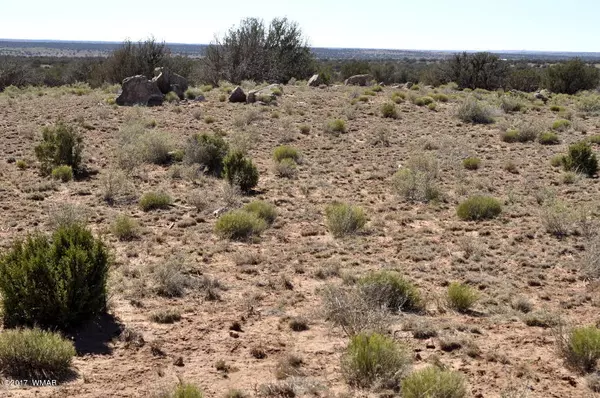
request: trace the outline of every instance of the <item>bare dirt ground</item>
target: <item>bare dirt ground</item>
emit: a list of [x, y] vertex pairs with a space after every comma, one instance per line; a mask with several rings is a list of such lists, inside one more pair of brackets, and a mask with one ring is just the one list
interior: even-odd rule
[[[261, 384], [277, 382], [277, 363], [292, 353], [302, 359], [300, 374], [286, 381], [296, 385], [298, 396], [343, 397], [382, 396], [375, 392], [355, 391], [346, 385], [340, 371], [340, 357], [349, 339], [323, 317], [319, 288], [377, 269], [395, 269], [416, 283], [429, 300], [426, 314], [394, 314], [393, 336], [413, 348], [417, 368], [436, 361], [465, 374], [472, 397], [593, 397], [583, 376], [567, 368], [556, 350], [552, 328], [527, 325], [514, 303], [520, 299], [530, 301], [534, 312], [573, 325], [587, 325], [599, 322], [600, 285], [583, 280], [579, 262], [589, 242], [580, 232], [558, 239], [545, 230], [540, 202], [554, 196], [572, 210], [598, 211], [599, 180], [581, 177], [565, 185], [562, 170], [550, 165], [552, 155], [565, 153], [569, 144], [600, 132], [600, 117], [581, 117], [572, 99], [563, 98], [561, 104], [577, 123], [560, 135], [560, 145], [544, 146], [537, 142], [505, 143], [500, 138], [501, 129], [517, 120], [533, 120], [548, 126], [561, 117], [544, 104], [527, 101], [527, 111], [509, 115], [499, 112], [493, 125], [470, 125], [455, 118], [455, 109], [466, 94], [447, 90], [450, 100], [433, 110], [406, 101], [398, 105], [399, 119], [383, 119], [379, 109], [395, 90], [390, 88], [352, 106], [352, 93], [362, 94], [363, 88], [334, 86], [323, 89], [286, 85], [277, 106], [233, 104], [219, 101], [219, 88], [206, 93], [206, 102], [187, 102], [152, 108], [113, 107], [104, 101], [112, 95], [97, 90], [79, 96], [55, 89], [0, 96], [0, 243], [4, 248], [27, 232], [51, 230], [52, 220], [68, 203], [85, 213], [93, 230], [109, 243], [116, 259], [110, 278], [110, 315], [100, 331], [81, 332], [80, 355], [73, 361], [78, 377], [57, 387], [3, 389], [3, 397], [147, 397], [181, 379], [201, 386], [207, 397], [222, 397], [232, 388], [257, 397]], [[256, 195], [230, 198], [222, 180], [193, 174], [183, 165], [162, 166], [145, 164], [135, 169], [128, 179], [137, 197], [150, 190], [165, 190], [176, 200], [169, 210], [142, 212], [135, 201], [124, 201], [111, 206], [102, 199], [103, 179], [115, 166], [121, 128], [132, 119], [157, 122], [155, 129], [168, 133], [179, 148], [191, 134], [220, 130], [228, 139], [251, 143], [249, 154], [261, 173]], [[84, 180], [58, 183], [39, 176], [33, 151], [42, 127], [61, 119], [77, 124], [85, 138], [84, 163], [97, 173]], [[217, 218], [211, 213], [226, 205], [226, 199], [241, 204], [257, 198], [276, 204], [280, 216], [256, 243], [239, 243], [220, 239], [212, 232]], [[430, 204], [407, 202], [392, 191], [392, 174], [411, 157], [423, 153], [435, 156], [440, 167], [439, 183], [444, 199]], [[152, 291], [152, 272], [166, 262], [178, 262], [187, 278], [206, 276], [218, 280], [220, 287], [187, 289], [183, 298], [162, 298]], [[335, 240], [325, 226], [324, 207], [335, 200], [361, 205], [369, 219], [364, 233]], [[460, 221], [456, 214], [457, 203], [478, 192], [493, 196], [503, 202], [503, 212], [497, 219], [481, 222]], [[458, 314], [444, 306], [445, 288], [450, 281], [463, 281], [477, 288], [482, 296], [471, 315]], [[273, 171], [272, 149], [283, 143], [299, 148], [304, 158], [295, 179], [278, 178]], [[135, 217], [143, 231], [139, 240], [120, 242], [109, 230], [118, 213]], [[148, 319], [151, 313], [169, 308], [181, 312], [182, 319], [172, 324], [159, 324]], [[106, 337], [115, 326], [141, 334], [145, 344]], [[324, 131], [323, 124], [331, 118], [345, 119], [349, 131], [336, 137]], [[436, 330], [439, 336], [424, 340], [414, 339], [411, 329], [416, 323]], [[294, 316], [308, 319], [309, 330], [296, 332], [288, 324]], [[464, 170], [462, 160], [470, 155], [482, 159], [479, 170]], [[206, 199], [207, 207], [199, 212], [188, 201], [193, 192]], [[444, 352], [441, 342], [460, 341], [460, 348]], [[21, 171], [12, 160], [25, 159], [31, 166]], [[496, 93], [477, 94], [493, 104]], [[299, 133], [300, 124], [312, 127], [308, 134]], [[506, 171], [510, 161], [519, 173]], [[242, 331], [229, 330], [238, 321]]]

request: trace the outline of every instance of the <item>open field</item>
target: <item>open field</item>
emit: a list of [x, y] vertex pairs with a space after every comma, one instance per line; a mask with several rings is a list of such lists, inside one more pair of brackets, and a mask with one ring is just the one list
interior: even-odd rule
[[[356, 279], [378, 269], [395, 270], [417, 285], [427, 304], [421, 313], [385, 312], [393, 338], [410, 346], [415, 369], [434, 362], [465, 374], [470, 397], [594, 397], [583, 375], [567, 367], [555, 346], [556, 322], [577, 326], [599, 323], [600, 284], [586, 278], [582, 265], [595, 246], [600, 180], [566, 172], [550, 164], [553, 156], [566, 153], [569, 145], [600, 133], [600, 115], [581, 109], [579, 96], [556, 95], [546, 104], [526, 94], [516, 98], [523, 110], [510, 113], [502, 112], [500, 93], [477, 90], [471, 94], [446, 87], [409, 90], [388, 88], [364, 95], [365, 88], [338, 86], [319, 88], [287, 85], [276, 105], [240, 104], [219, 101], [224, 93], [219, 87], [205, 92], [206, 102], [187, 101], [151, 108], [109, 106], [115, 95], [108, 90], [44, 89], [7, 90], [0, 94], [0, 244], [5, 248], [29, 231], [50, 231], [60, 217], [82, 217], [109, 244], [115, 259], [109, 283], [111, 317], [74, 337], [79, 354], [74, 361], [77, 377], [56, 387], [8, 388], [0, 396], [15, 397], [147, 397], [182, 380], [200, 385], [208, 397], [222, 397], [233, 388], [253, 396], [265, 396], [268, 383], [293, 385], [296, 396], [345, 397], [383, 397], [383, 392], [350, 389], [341, 372], [340, 361], [349, 337], [325, 318], [321, 292], [329, 285], [351, 286]], [[202, 174], [198, 167], [179, 162], [161, 166], [136, 161], [137, 152], [123, 151], [123, 137], [136, 125], [162, 136], [171, 150], [182, 149], [192, 133], [221, 133], [229, 144], [245, 150], [261, 172], [257, 189], [249, 196], [235, 192], [221, 179]], [[92, 172], [88, 178], [62, 183], [39, 176], [33, 148], [40, 140], [41, 128], [60, 119], [77, 126], [84, 137], [84, 163]], [[251, 242], [228, 241], [215, 234], [216, 210], [237, 208], [258, 198], [276, 206], [278, 215], [272, 226]], [[394, 173], [418, 159], [435, 159], [440, 199], [429, 202], [409, 201], [393, 190]], [[353, 235], [336, 238], [328, 231], [324, 209], [335, 200], [361, 206], [368, 220], [364, 229]], [[457, 204], [477, 194], [493, 196], [502, 203], [502, 213], [492, 220], [464, 221], [457, 216]], [[570, 122], [556, 128], [560, 143], [546, 146], [537, 141], [505, 142], [500, 137], [509, 128], [530, 125], [546, 133], [559, 118]], [[495, 124], [469, 124], [455, 117], [461, 102], [471, 95], [493, 108]], [[448, 284], [457, 281], [473, 286], [480, 295], [472, 310], [462, 314], [449, 307], [445, 300]], [[298, 149], [303, 156], [294, 178], [279, 177], [274, 170], [273, 150], [282, 143]], [[175, 201], [166, 209], [143, 212], [137, 200], [149, 191], [167, 192]], [[118, 240], [112, 227], [118, 215], [129, 215], [139, 226], [139, 237], [130, 241]], [[396, 118], [382, 118], [381, 109], [397, 91]], [[180, 297], [165, 297], [159, 293], [167, 278], [181, 290]], [[324, 127], [328, 121], [339, 118], [344, 121], [348, 131], [336, 135]], [[113, 205], [105, 201], [108, 177], [120, 185]], [[181, 316], [172, 323], [159, 323], [153, 315], [168, 309]], [[435, 94], [436, 106], [417, 106], [410, 98]], [[286, 372], [281, 370], [291, 354], [301, 358], [301, 364]], [[464, 168], [464, 158], [480, 158], [479, 167]], [[547, 231], [558, 223], [565, 230], [561, 237]], [[127, 161], [134, 166], [127, 172], [116, 171]], [[118, 328], [124, 329], [119, 338], [112, 333]]]

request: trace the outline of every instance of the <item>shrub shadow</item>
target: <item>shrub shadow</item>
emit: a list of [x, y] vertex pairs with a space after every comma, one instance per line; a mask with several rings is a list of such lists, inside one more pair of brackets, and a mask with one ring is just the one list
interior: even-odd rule
[[72, 340], [78, 355], [92, 354], [107, 355], [112, 354], [112, 349], [109, 344], [116, 337], [120, 335], [123, 329], [123, 325], [111, 314], [106, 313], [98, 316], [76, 330], [69, 333], [68, 335]]

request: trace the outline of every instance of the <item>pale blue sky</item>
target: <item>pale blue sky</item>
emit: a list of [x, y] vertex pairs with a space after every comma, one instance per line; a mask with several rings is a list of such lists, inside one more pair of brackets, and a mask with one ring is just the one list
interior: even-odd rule
[[285, 16], [298, 22], [313, 46], [403, 49], [479, 50], [600, 51], [600, 0], [395, 0], [349, 1], [306, 0], [302, 1], [248, 0], [180, 0], [176, 1], [82, 0], [2, 0], [0, 30], [0, 38], [120, 41], [126, 38], [137, 40], [153, 35], [160, 40], [183, 43], [208, 43], [216, 32], [223, 32], [246, 17], [259, 17], [267, 21], [274, 17]]

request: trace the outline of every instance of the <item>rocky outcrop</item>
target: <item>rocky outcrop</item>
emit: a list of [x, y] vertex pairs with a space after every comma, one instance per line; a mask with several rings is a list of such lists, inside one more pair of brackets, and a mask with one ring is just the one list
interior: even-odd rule
[[184, 99], [185, 92], [188, 88], [188, 81], [182, 76], [175, 73], [164, 67], [156, 68], [154, 72], [155, 76], [152, 81], [156, 83], [160, 91], [164, 94], [166, 94], [172, 91], [176, 93], [180, 99]]
[[[257, 101], [267, 102], [277, 101], [277, 95], [273, 92], [278, 91], [279, 93], [283, 93], [282, 87], [278, 84], [272, 84], [266, 87], [256, 90], [252, 90], [248, 92], [247, 99], [247, 103], [253, 103]], [[268, 98], [267, 101], [264, 100]]]
[[119, 105], [130, 106], [135, 105], [152, 106], [161, 105], [164, 99], [164, 95], [158, 87], [156, 83], [147, 79], [146, 76], [140, 75], [124, 78], [122, 85], [122, 93], [117, 97], [116, 102]]
[[356, 75], [352, 76], [345, 80], [345, 85], [352, 85], [365, 86], [369, 84], [369, 82], [373, 80], [372, 76], [368, 74], [364, 74], [360, 75]]
[[541, 100], [545, 103], [544, 104], [548, 101], [551, 94], [548, 90], [544, 89], [538, 91], [533, 94], [534, 98], [537, 99]]
[[229, 102], [235, 103], [246, 102], [247, 97], [242, 88], [238, 86], [231, 92], [231, 93], [229, 97]]

